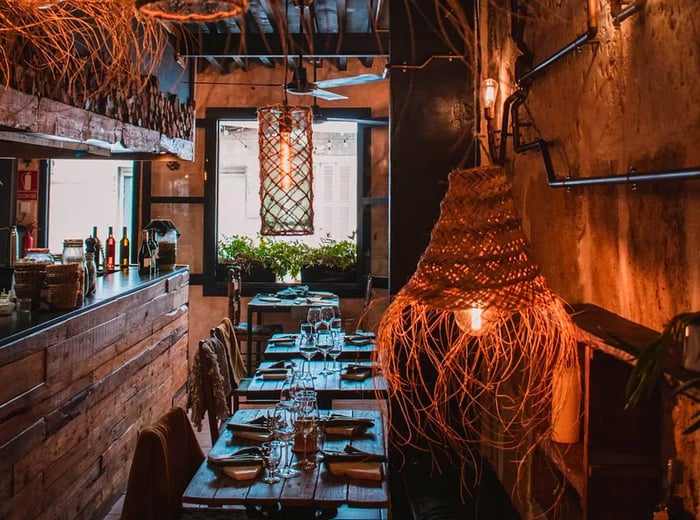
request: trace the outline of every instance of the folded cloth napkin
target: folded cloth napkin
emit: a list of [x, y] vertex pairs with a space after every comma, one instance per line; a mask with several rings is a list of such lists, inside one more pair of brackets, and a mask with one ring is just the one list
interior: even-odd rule
[[382, 480], [383, 476], [383, 463], [388, 460], [384, 455], [365, 452], [351, 446], [347, 445], [343, 451], [339, 452], [322, 452], [323, 461], [331, 474], [340, 476], [344, 475], [350, 478], [375, 481]]
[[260, 377], [265, 380], [285, 380], [288, 374], [288, 370], [284, 368], [265, 368], [263, 369], [258, 369], [256, 372], [256, 377]]
[[378, 367], [374, 365], [369, 365], [349, 364], [340, 374], [340, 378], [343, 379], [353, 381], [363, 381], [373, 376], [374, 370], [379, 371]]
[[356, 418], [333, 414], [321, 420], [321, 423], [326, 434], [331, 435], [339, 435], [350, 436], [363, 433], [369, 428], [373, 426], [374, 422], [370, 419], [364, 418]]
[[282, 335], [273, 337], [268, 340], [268, 344], [269, 343], [273, 345], [286, 346], [293, 346], [295, 343], [297, 335], [293, 334], [288, 334], [286, 335]]
[[372, 343], [372, 338], [368, 336], [362, 335], [352, 334], [350, 335], [345, 335], [344, 339], [346, 344], [359, 346], [362, 345], [367, 345]]
[[298, 297], [303, 297], [307, 295], [309, 287], [305, 285], [301, 285], [293, 287], [289, 287], [282, 290], [276, 292], [276, 296], [283, 299], [294, 299]]
[[252, 447], [250, 448], [244, 448], [228, 456], [215, 458], [208, 455], [207, 459], [208, 463], [235, 480], [248, 480], [256, 477], [262, 469], [263, 465], [263, 461], [259, 447]]
[[278, 369], [276, 370], [283, 369], [285, 370], [290, 369], [296, 367], [296, 363], [294, 361], [286, 360], [281, 360], [271, 364], [266, 368], [269, 369]]
[[266, 427], [261, 425], [248, 423], [230, 423], [230, 422], [225, 425], [228, 430], [232, 431], [235, 438], [258, 441], [268, 441], [272, 439], [272, 434]]

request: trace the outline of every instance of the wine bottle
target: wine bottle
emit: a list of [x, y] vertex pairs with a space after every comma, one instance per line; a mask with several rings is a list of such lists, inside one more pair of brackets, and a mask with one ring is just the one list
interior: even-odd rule
[[113, 227], [109, 225], [108, 232], [108, 236], [106, 241], [105, 260], [105, 268], [107, 272], [113, 271], [115, 267], [116, 251], [116, 241], [113, 235]]
[[125, 225], [123, 228], [123, 235], [120, 242], [120, 265], [121, 269], [128, 269], [130, 260], [129, 256], [130, 250], [130, 243], [127, 234], [127, 228]]
[[139, 273], [145, 275], [151, 274], [152, 253], [149, 246], [149, 234], [148, 230], [142, 230], [141, 235], [141, 243], [138, 255]]
[[95, 242], [94, 256], [96, 269], [99, 274], [104, 268], [102, 243], [98, 236], [97, 231], [97, 226], [93, 226], [93, 231], [92, 236]]
[[159, 268], [158, 261], [159, 263], [158, 244], [155, 235], [155, 229], [148, 229], [148, 242], [149, 248], [151, 252], [151, 272], [154, 274], [158, 272]]

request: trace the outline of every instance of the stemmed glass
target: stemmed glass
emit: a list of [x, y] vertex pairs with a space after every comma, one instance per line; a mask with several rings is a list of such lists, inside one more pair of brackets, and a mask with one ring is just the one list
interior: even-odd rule
[[318, 351], [314, 330], [313, 324], [309, 322], [301, 323], [301, 332], [299, 338], [299, 353], [305, 358], [307, 362], [306, 364], [308, 377], [313, 377], [311, 374], [309, 361], [315, 356]]
[[280, 477], [277, 474], [277, 468], [281, 460], [283, 443], [277, 440], [268, 442], [261, 444], [261, 449], [263, 460], [268, 471], [268, 475], [262, 480], [270, 485], [281, 481]]
[[311, 449], [309, 445], [311, 434], [317, 432], [319, 421], [319, 415], [317, 405], [317, 395], [315, 391], [305, 391], [297, 394], [296, 400], [298, 405], [296, 419], [297, 433], [301, 434], [303, 441], [302, 452], [304, 455], [294, 466], [300, 469], [310, 469], [316, 467], [316, 462], [310, 458], [309, 453], [317, 451]]
[[316, 342], [318, 350], [323, 354], [324, 362], [323, 367], [319, 374], [325, 376], [333, 373], [332, 370], [328, 369], [326, 365], [327, 361], [327, 356], [329, 352], [333, 345], [333, 336], [330, 330], [321, 328], [318, 332]]
[[320, 309], [320, 320], [325, 324], [327, 328], [330, 328], [331, 322], [335, 317], [335, 308], [332, 306], [322, 306]]
[[291, 467], [291, 461], [292, 457], [290, 441], [294, 438], [296, 431], [295, 418], [296, 398], [293, 405], [287, 405], [277, 404], [275, 408], [275, 414], [279, 416], [279, 420], [275, 422], [273, 432], [276, 438], [283, 442], [285, 461], [284, 465], [277, 470], [277, 475], [283, 478], [292, 478], [299, 475], [299, 471]]
[[309, 307], [307, 314], [307, 322], [312, 325], [313, 330], [317, 329], [319, 323], [322, 321], [321, 316], [321, 308], [317, 307]]
[[341, 367], [336, 367], [338, 359], [342, 353], [345, 340], [343, 333], [338, 333], [333, 335], [333, 339], [331, 348], [327, 352], [333, 361], [331, 369], [329, 369], [331, 373], [341, 372]]

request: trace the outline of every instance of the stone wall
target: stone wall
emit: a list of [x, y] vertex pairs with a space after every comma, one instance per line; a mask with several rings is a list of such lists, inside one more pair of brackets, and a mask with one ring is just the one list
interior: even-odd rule
[[[696, 22], [700, 13], [698, 1], [646, 2], [641, 12], [614, 26], [610, 11], [613, 1], [600, 1], [596, 18], [598, 26], [596, 41], [565, 57], [534, 79], [524, 108], [534, 126], [526, 132], [551, 142], [554, 169], [559, 177], [595, 177], [625, 173], [630, 166], [641, 172], [700, 167], [700, 54]], [[569, 302], [590, 302], [658, 331], [676, 313], [700, 310], [700, 180], [592, 186], [569, 190], [549, 188], [539, 153], [515, 154], [509, 141], [506, 167], [534, 256], [553, 290]], [[534, 64], [542, 62], [586, 31], [586, 2], [579, 0], [544, 0], [530, 3], [523, 39], [534, 54]], [[483, 67], [482, 77], [494, 77], [500, 82], [496, 121], [499, 128], [503, 101], [515, 89], [514, 62], [519, 53], [510, 37], [509, 1], [482, 2], [480, 21]], [[682, 399], [669, 414], [664, 457], [679, 456], [685, 462], [684, 487], [686, 507], [700, 519], [700, 459], [697, 448], [700, 433], [684, 436], [680, 432], [698, 406]]]

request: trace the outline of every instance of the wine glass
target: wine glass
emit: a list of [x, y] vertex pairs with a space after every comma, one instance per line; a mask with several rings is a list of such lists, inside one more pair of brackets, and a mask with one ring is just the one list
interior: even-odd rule
[[326, 367], [327, 360], [327, 356], [333, 344], [333, 336], [329, 329], [320, 329], [317, 334], [316, 341], [316, 345], [319, 351], [323, 354], [324, 362], [323, 367], [319, 374], [324, 376], [328, 375], [333, 372]]
[[291, 458], [292, 458], [290, 441], [294, 438], [296, 432], [295, 419], [295, 405], [289, 406], [278, 403], [276, 406], [276, 413], [280, 415], [280, 420], [275, 423], [274, 436], [283, 443], [285, 463], [277, 470], [276, 474], [283, 478], [292, 478], [299, 475], [299, 471], [291, 467]]
[[326, 327], [330, 328], [331, 320], [335, 318], [335, 308], [332, 306], [322, 306], [320, 309], [320, 319], [326, 326]]
[[316, 462], [309, 457], [309, 453], [317, 451], [310, 448], [312, 433], [316, 432], [319, 424], [319, 417], [317, 405], [317, 395], [315, 391], [306, 391], [298, 393], [296, 399], [297, 403], [296, 426], [297, 433], [301, 434], [303, 441], [301, 450], [304, 455], [295, 465], [296, 468], [303, 469], [310, 469], [316, 467]]
[[321, 320], [321, 308], [317, 307], [309, 307], [307, 314], [307, 322], [311, 324], [315, 331], [317, 327]]
[[312, 378], [310, 369], [310, 361], [318, 351], [316, 343], [316, 338], [313, 331], [313, 325], [309, 322], [301, 324], [301, 333], [299, 337], [299, 352], [306, 360], [307, 375]]
[[264, 463], [268, 471], [268, 475], [262, 479], [263, 481], [269, 484], [273, 484], [281, 481], [281, 478], [277, 474], [277, 468], [279, 465], [281, 460], [283, 443], [276, 440], [274, 441], [266, 442], [261, 445], [261, 450]]
[[333, 334], [333, 341], [331, 347], [327, 352], [333, 361], [330, 371], [332, 373], [340, 372], [342, 368], [336, 367], [338, 359], [342, 353], [345, 341], [344, 335], [343, 333]]

